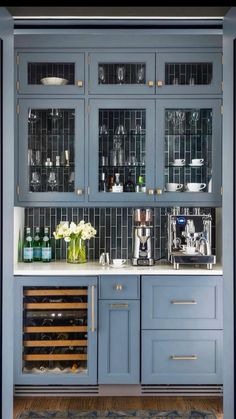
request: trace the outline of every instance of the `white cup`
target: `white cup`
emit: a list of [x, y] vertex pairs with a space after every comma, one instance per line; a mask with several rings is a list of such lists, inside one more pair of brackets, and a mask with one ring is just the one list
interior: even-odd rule
[[183, 165], [185, 164], [185, 159], [174, 159], [174, 164], [176, 165], [180, 165], [178, 166]]
[[113, 259], [112, 262], [113, 265], [117, 267], [122, 266], [125, 262], [126, 264], [126, 260], [124, 259]]
[[187, 189], [192, 192], [198, 192], [202, 190], [206, 187], [206, 183], [187, 183]]
[[204, 160], [205, 159], [192, 159], [192, 164], [198, 165], [203, 164]]
[[166, 186], [167, 191], [178, 191], [182, 189], [183, 188], [183, 184], [173, 183], [167, 183]]
[[196, 248], [191, 246], [186, 246], [185, 252], [188, 254], [195, 254], [196, 252]]

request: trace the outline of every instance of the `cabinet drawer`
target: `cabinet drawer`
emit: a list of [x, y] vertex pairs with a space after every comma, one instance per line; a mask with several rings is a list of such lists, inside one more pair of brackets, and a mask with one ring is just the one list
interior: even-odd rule
[[142, 329], [149, 329], [219, 329], [223, 328], [222, 321], [222, 276], [187, 276], [183, 277], [179, 276], [172, 277], [168, 276], [163, 277], [143, 276], [142, 279]]
[[222, 384], [222, 331], [184, 331], [142, 331], [142, 384]]
[[113, 275], [109, 275], [100, 277], [99, 296], [100, 299], [138, 299], [140, 295], [139, 288], [139, 276], [129, 276], [121, 275], [123, 276]]

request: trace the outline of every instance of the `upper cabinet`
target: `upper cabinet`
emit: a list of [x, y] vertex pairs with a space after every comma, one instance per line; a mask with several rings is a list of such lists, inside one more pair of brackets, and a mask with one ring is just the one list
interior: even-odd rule
[[133, 53], [91, 53], [89, 57], [89, 92], [93, 94], [155, 94], [159, 95], [166, 94], [221, 94], [222, 90], [222, 57], [220, 53], [208, 52], [185, 52], [183, 49], [181, 52]]
[[181, 52], [171, 52], [166, 53], [158, 53], [156, 56], [156, 78], [157, 94], [222, 94], [222, 56], [220, 53], [204, 52], [199, 53]]
[[89, 67], [90, 71], [89, 78], [90, 76], [89, 92], [99, 94], [99, 93], [122, 94], [155, 94], [155, 53], [124, 53], [90, 53], [90, 65]]
[[17, 54], [16, 58], [17, 64], [16, 86], [18, 94], [58, 94], [62, 95], [71, 94], [84, 94], [84, 53], [53, 53], [55, 52], [37, 53], [33, 52], [27, 53], [22, 52]]

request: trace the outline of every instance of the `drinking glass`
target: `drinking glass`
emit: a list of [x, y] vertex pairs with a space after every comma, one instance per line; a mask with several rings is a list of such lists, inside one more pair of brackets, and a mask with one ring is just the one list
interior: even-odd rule
[[34, 166], [35, 164], [34, 155], [33, 157], [34, 153], [32, 149], [28, 149], [28, 166]]
[[56, 175], [55, 172], [50, 172], [48, 180], [48, 183], [51, 188], [52, 192], [54, 189], [57, 185]]
[[125, 67], [123, 66], [118, 66], [116, 70], [117, 80], [119, 84], [123, 84], [125, 80]]
[[125, 127], [121, 124], [116, 128], [115, 134], [116, 133], [118, 135], [125, 135], [126, 133]]
[[35, 155], [35, 159], [36, 165], [41, 165], [41, 154], [40, 150], [36, 150]]
[[135, 132], [136, 136], [137, 134], [141, 134], [142, 132], [142, 126], [139, 124], [138, 123], [135, 127]]
[[29, 108], [28, 115], [28, 123], [35, 123], [37, 120], [37, 114], [33, 112], [32, 112], [31, 108]]
[[37, 190], [40, 185], [41, 181], [40, 180], [40, 176], [38, 172], [32, 172], [32, 177], [30, 183], [33, 188], [34, 192]]
[[199, 120], [200, 114], [199, 116], [199, 111], [197, 110], [193, 110], [191, 113], [190, 124], [192, 125], [196, 125], [198, 120]]
[[139, 68], [137, 74], [137, 82], [138, 84], [142, 84], [144, 81], [145, 70], [143, 66]]
[[106, 80], [105, 79], [105, 73], [104, 68], [103, 66], [99, 66], [98, 71], [99, 83], [104, 84]]
[[103, 125], [100, 125], [99, 129], [99, 133], [100, 135], [104, 134], [108, 134], [107, 126], [105, 124], [101, 124]]

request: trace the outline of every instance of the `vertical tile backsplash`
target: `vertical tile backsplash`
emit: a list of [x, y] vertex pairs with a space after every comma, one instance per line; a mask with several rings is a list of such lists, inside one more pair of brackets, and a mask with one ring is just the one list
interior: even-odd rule
[[[87, 222], [91, 222], [97, 231], [96, 237], [87, 242], [87, 250], [88, 260], [98, 260], [101, 252], [109, 252], [112, 258], [132, 258], [133, 222], [133, 208], [25, 208], [25, 226], [29, 226], [35, 231], [35, 226], [48, 227], [52, 238], [57, 224], [61, 221], [73, 221], [76, 223], [83, 219]], [[153, 212], [153, 229], [152, 242], [155, 260], [166, 257], [167, 239], [167, 215], [171, 210], [171, 208], [152, 208]], [[66, 258], [66, 245], [63, 239], [57, 240], [52, 239], [53, 255], [53, 259], [58, 260]], [[200, 212], [211, 213], [212, 217], [212, 250], [215, 251], [215, 208], [202, 208]], [[188, 213], [192, 214], [193, 208], [190, 208]]]

